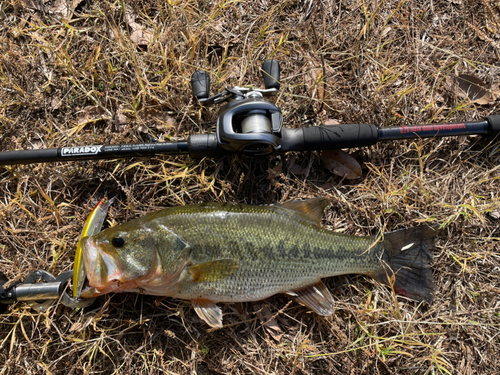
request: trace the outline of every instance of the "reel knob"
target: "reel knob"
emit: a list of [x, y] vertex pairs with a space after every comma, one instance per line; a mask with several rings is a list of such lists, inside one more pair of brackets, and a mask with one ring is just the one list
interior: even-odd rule
[[272, 59], [265, 61], [262, 66], [264, 83], [266, 89], [270, 89], [274, 88], [278, 90], [280, 89], [280, 70], [279, 61]]
[[209, 97], [210, 81], [210, 77], [208, 73], [204, 71], [200, 70], [194, 72], [191, 77], [191, 83], [193, 96], [199, 99], [205, 99]]

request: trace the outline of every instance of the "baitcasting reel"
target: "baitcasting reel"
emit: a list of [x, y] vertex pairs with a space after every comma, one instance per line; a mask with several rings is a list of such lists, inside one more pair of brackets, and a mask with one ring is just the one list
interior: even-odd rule
[[265, 89], [246, 88], [237, 86], [232, 88], [226, 87], [224, 91], [209, 98], [210, 77], [208, 73], [200, 70], [193, 73], [191, 80], [193, 96], [197, 98], [200, 104], [207, 106], [222, 103], [228, 101], [219, 111], [216, 136], [219, 147], [231, 153], [241, 153], [254, 156], [270, 154], [281, 148], [281, 134], [283, 123], [283, 116], [278, 108], [262, 98], [276, 95], [280, 87], [280, 67], [278, 61], [270, 59], [264, 62], [262, 66]]

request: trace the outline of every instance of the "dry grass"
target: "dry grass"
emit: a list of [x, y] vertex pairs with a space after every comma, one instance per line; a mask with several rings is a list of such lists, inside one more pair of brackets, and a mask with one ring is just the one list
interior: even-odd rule
[[[325, 170], [316, 152], [251, 160], [236, 156], [196, 161], [184, 157], [0, 167], [0, 268], [10, 279], [23, 278], [37, 268], [58, 274], [71, 268], [77, 239], [88, 212], [103, 195], [119, 197], [110, 213], [110, 226], [163, 207], [209, 201], [267, 204], [298, 198], [325, 196], [332, 200], [323, 225], [350, 234], [367, 235], [428, 222], [445, 228], [435, 250], [433, 267], [437, 286], [435, 302], [428, 307], [394, 297], [389, 290], [364, 277], [348, 276], [326, 280], [337, 302], [336, 315], [323, 319], [279, 295], [266, 301], [284, 335], [276, 342], [261, 323], [250, 304], [224, 305], [225, 328], [211, 332], [186, 302], [166, 298], [156, 306], [154, 297], [129, 294], [102, 297], [90, 308], [74, 311], [59, 305], [42, 315], [19, 303], [0, 316], [0, 374], [161, 373], [175, 374], [242, 373], [277, 374], [492, 374], [500, 372], [500, 221], [488, 214], [500, 208], [500, 146], [475, 137], [391, 142], [351, 152], [364, 167], [361, 180], [345, 181]], [[5, 0], [0, 3], [0, 141], [2, 150], [70, 145], [147, 142], [149, 134], [162, 140], [182, 139], [193, 133], [212, 132], [218, 109], [203, 110], [191, 99], [190, 74], [199, 67], [211, 73], [212, 93], [227, 85], [261, 85], [260, 64], [271, 56], [282, 63], [282, 89], [276, 100], [290, 128], [318, 124], [332, 118], [345, 123], [372, 123], [383, 126], [475, 119], [500, 112], [498, 100], [482, 107], [458, 97], [445, 78], [461, 73], [475, 74], [496, 89], [499, 83], [500, 3], [485, 0], [389, 1], [378, 0], [266, 1], [83, 1], [70, 19], [50, 13], [50, 1], [43, 12], [28, 8], [19, 0]], [[136, 21], [152, 32], [149, 46], [137, 47], [131, 39], [134, 30], [127, 25], [126, 6], [137, 14]], [[268, 171], [282, 162], [282, 175], [268, 179]], [[291, 163], [304, 167], [304, 174], [290, 174]]]

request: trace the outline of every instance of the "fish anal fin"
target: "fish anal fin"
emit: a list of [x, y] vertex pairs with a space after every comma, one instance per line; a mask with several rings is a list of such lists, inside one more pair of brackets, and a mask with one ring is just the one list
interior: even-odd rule
[[191, 301], [195, 311], [198, 316], [209, 325], [214, 328], [223, 328], [222, 319], [222, 312], [221, 308], [211, 301], [203, 299], [196, 299]]
[[321, 280], [318, 282], [310, 285], [300, 289], [293, 290], [286, 293], [292, 296], [300, 303], [304, 305], [312, 310], [318, 314], [324, 316], [329, 316], [333, 314], [333, 299], [329, 291]]
[[282, 207], [302, 213], [315, 223], [319, 225], [321, 221], [321, 218], [325, 209], [329, 205], [329, 201], [325, 198], [313, 198], [302, 201], [296, 200], [289, 201], [276, 205]]
[[221, 280], [226, 278], [232, 275], [239, 267], [239, 261], [235, 259], [221, 259], [217, 260], [193, 265], [187, 268], [187, 270], [192, 277], [192, 282], [208, 282]]

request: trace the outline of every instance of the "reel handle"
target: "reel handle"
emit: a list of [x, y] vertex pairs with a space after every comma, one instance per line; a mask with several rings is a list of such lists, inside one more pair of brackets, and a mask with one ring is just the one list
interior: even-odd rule
[[280, 90], [280, 66], [278, 61], [273, 59], [269, 59], [264, 62], [262, 66], [264, 83], [266, 89], [275, 89]]
[[191, 77], [191, 83], [193, 96], [199, 99], [205, 99], [209, 97], [210, 83], [210, 77], [208, 73], [202, 70], [198, 70], [193, 73]]

